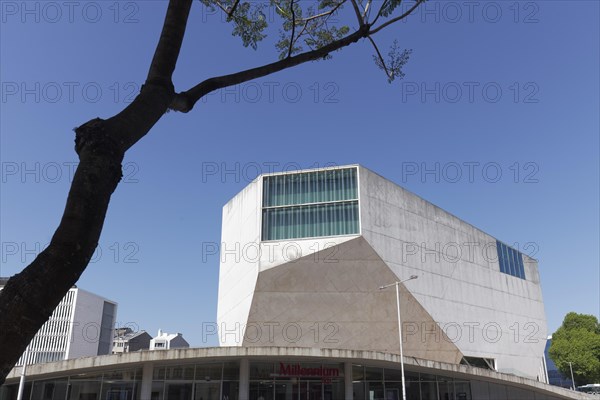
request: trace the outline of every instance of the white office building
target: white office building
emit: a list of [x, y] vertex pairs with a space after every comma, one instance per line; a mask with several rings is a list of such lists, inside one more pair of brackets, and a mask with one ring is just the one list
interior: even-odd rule
[[[117, 303], [81, 289], [74, 285], [67, 293], [55, 309], [50, 318], [39, 330], [18, 362], [17, 367], [25, 362], [29, 365], [37, 363], [44, 363], [81, 357], [111, 354], [113, 334], [116, 315]], [[0, 291], [6, 281], [6, 278], [0, 278]]]

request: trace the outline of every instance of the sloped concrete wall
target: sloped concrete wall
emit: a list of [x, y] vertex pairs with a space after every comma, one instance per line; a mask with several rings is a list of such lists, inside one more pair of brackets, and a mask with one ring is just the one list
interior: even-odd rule
[[494, 358], [500, 371], [537, 378], [545, 345], [546, 321], [536, 261], [524, 255], [526, 280], [500, 272], [496, 247], [496, 239], [452, 215], [365, 168], [359, 168], [362, 235], [400, 280], [415, 274], [420, 277], [407, 283], [407, 288], [466, 356]]
[[[308, 255], [299, 259], [259, 273], [250, 311], [243, 346], [290, 346], [370, 350], [376, 350], [398, 353], [399, 349], [396, 297], [394, 286], [382, 291], [378, 287], [395, 281], [396, 277], [362, 237], [358, 237], [328, 250]], [[460, 351], [444, 335], [433, 319], [410, 293], [401, 285], [401, 311], [404, 330], [404, 355], [450, 363], [458, 363], [462, 357]], [[427, 326], [428, 333], [424, 335], [413, 328]]]

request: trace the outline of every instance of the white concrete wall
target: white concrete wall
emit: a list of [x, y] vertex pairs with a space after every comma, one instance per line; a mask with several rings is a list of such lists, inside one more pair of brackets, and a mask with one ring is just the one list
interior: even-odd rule
[[536, 378], [543, 354], [546, 334], [546, 321], [536, 261], [524, 255], [525, 280], [500, 272], [497, 256], [496, 239], [363, 167], [359, 171], [359, 179], [362, 234], [372, 247], [401, 280], [415, 274], [420, 277], [405, 284], [407, 288], [440, 325], [451, 339], [466, 356], [496, 358], [498, 370]]
[[[81, 289], [76, 288], [75, 307], [72, 322], [72, 334], [66, 357], [68, 359], [91, 356], [97, 355], [104, 303], [107, 299], [96, 295]], [[114, 320], [112, 324], [114, 328]]]
[[223, 208], [218, 300], [217, 320], [220, 344], [224, 346], [242, 346], [241, 325], [247, 321], [259, 267], [259, 252], [261, 215], [262, 179], [259, 178], [251, 183], [226, 204]]

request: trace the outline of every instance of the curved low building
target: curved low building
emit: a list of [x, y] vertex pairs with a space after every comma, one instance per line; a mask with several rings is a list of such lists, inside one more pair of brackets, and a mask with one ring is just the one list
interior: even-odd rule
[[[35, 400], [312, 400], [397, 400], [402, 398], [401, 377], [399, 355], [372, 351], [284, 347], [221, 347], [147, 351], [74, 359], [59, 362], [33, 365], [28, 367], [24, 399]], [[406, 395], [409, 400], [532, 400], [593, 399], [594, 397], [524, 378], [475, 367], [437, 362], [405, 356]], [[12, 400], [16, 398], [19, 380], [19, 369], [15, 368], [0, 390], [0, 400]]]

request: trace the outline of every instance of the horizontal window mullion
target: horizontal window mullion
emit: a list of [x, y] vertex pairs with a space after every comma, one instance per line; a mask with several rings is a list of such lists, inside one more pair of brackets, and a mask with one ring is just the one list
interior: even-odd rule
[[265, 208], [263, 212], [263, 231], [262, 240], [276, 240], [297, 239], [311, 237], [349, 235], [358, 233], [358, 200], [351, 200], [311, 205]]
[[329, 201], [310, 203], [295, 204], [287, 205], [267, 206], [263, 207], [263, 210], [276, 209], [287, 208], [291, 208], [311, 206], [316, 206], [332, 204], [343, 203], [357, 202], [358, 201], [357, 197], [356, 199], [339, 200], [333, 201]]

